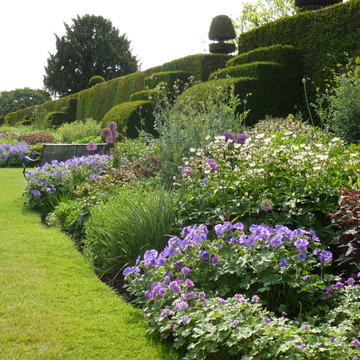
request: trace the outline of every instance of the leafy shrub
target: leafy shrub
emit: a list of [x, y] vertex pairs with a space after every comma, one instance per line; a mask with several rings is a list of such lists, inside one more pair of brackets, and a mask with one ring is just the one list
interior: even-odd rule
[[44, 216], [54, 209], [61, 199], [62, 196], [66, 196], [71, 199], [73, 195], [76, 185], [82, 183], [86, 179], [97, 176], [111, 164], [111, 157], [107, 155], [91, 155], [72, 159], [62, 162], [52, 161], [50, 165], [48, 163], [41, 167], [35, 167], [33, 171], [28, 171], [27, 184], [24, 194], [26, 198], [26, 203], [29, 207], [38, 211]]
[[22, 135], [20, 136], [21, 140], [25, 141], [26, 142], [30, 145], [34, 145], [40, 143], [52, 143], [54, 140], [54, 136], [50, 133], [47, 131], [41, 131], [43, 132], [29, 134], [27, 135]]
[[67, 123], [60, 126], [57, 131], [61, 136], [63, 142], [68, 143], [75, 143], [91, 136], [100, 136], [101, 127], [100, 123], [93, 119], [89, 118], [85, 120], [77, 120], [71, 123]]
[[[130, 293], [135, 294], [145, 313], [145, 317], [150, 324], [149, 331], [171, 340], [176, 348], [186, 348], [186, 359], [282, 359], [286, 358], [331, 359], [356, 355], [360, 347], [360, 342], [357, 338], [359, 332], [360, 286], [351, 286], [360, 281], [352, 278], [346, 281], [347, 287], [332, 275], [324, 275], [325, 268], [329, 266], [332, 258], [331, 252], [323, 249], [315, 233], [299, 229], [292, 230], [282, 226], [269, 227], [262, 225], [252, 225], [247, 231], [241, 223], [226, 222], [215, 226], [215, 235], [204, 225], [185, 227], [180, 236], [171, 238], [161, 253], [154, 249], [145, 251], [142, 259], [138, 259], [135, 266], [126, 267], [123, 272], [129, 285]], [[351, 311], [344, 310], [350, 305]]]
[[333, 71], [333, 77], [328, 84], [329, 88], [322, 94], [318, 94], [317, 102], [315, 106], [316, 111], [322, 123], [326, 126], [337, 136], [341, 138], [348, 143], [357, 143], [360, 139], [360, 76], [356, 70], [356, 63], [352, 58], [343, 68], [341, 65], [338, 71]]
[[[322, 237], [330, 241], [329, 234], [334, 234], [327, 226], [331, 224], [327, 215], [335, 208], [339, 195], [339, 190], [351, 181], [355, 182], [359, 175], [360, 161], [357, 147], [345, 147], [340, 139], [325, 136], [299, 121], [281, 120], [263, 121], [252, 129], [248, 129], [248, 134], [225, 133], [208, 144], [206, 148], [194, 149], [189, 158], [183, 159], [182, 198], [180, 202], [182, 217], [193, 223], [208, 223], [238, 218], [246, 224], [265, 222], [272, 225], [278, 224], [315, 230]], [[276, 133], [271, 132], [271, 122], [287, 130]], [[263, 210], [260, 205], [264, 200], [272, 202], [271, 209]]]
[[190, 73], [187, 71], [180, 70], [178, 71], [170, 71], [155, 73], [145, 79], [144, 82], [145, 87], [149, 89], [156, 89], [157, 86], [161, 83], [165, 83], [167, 88], [170, 89], [176, 84], [189, 82], [188, 81], [189, 77], [190, 77]]
[[338, 207], [330, 214], [332, 221], [332, 225], [337, 228], [341, 229], [341, 234], [335, 239], [340, 242], [339, 249], [341, 252], [340, 256], [336, 259], [336, 263], [345, 276], [353, 276], [357, 273], [359, 269], [358, 267], [360, 263], [360, 190], [350, 190], [342, 189]]
[[123, 188], [117, 193], [112, 195], [107, 203], [93, 208], [91, 212], [91, 217], [86, 229], [86, 238], [84, 248], [85, 254], [91, 259], [96, 269], [100, 275], [108, 274], [116, 275], [129, 263], [133, 261], [144, 249], [149, 248], [161, 249], [166, 242], [166, 236], [174, 223], [176, 214], [174, 198], [169, 192], [161, 189], [153, 189], [149, 192], [140, 190]]
[[208, 137], [214, 136], [225, 131], [238, 131], [242, 128], [247, 112], [239, 114], [236, 110], [241, 102], [234, 93], [234, 88], [226, 82], [215, 87], [209, 86], [204, 89], [204, 98], [196, 103], [195, 106], [191, 95], [185, 96], [186, 90], [181, 96], [181, 103], [176, 99], [174, 107], [172, 99], [173, 95], [168, 96], [167, 91], [159, 92], [157, 98], [153, 97], [155, 122], [154, 127], [160, 136], [156, 141], [159, 147], [159, 153], [160, 159], [163, 165], [161, 171], [162, 179], [167, 182], [171, 182], [173, 178], [179, 175], [178, 166], [181, 165], [183, 157], [189, 155], [189, 149], [195, 147], [201, 147], [206, 145]]
[[140, 134], [138, 133], [145, 130], [150, 133], [154, 135], [153, 124], [154, 123], [153, 116], [153, 109], [151, 104], [149, 101], [140, 100], [136, 101], [123, 102], [119, 105], [114, 106], [104, 117], [102, 121], [102, 127], [106, 127], [109, 122], [116, 122], [118, 130], [121, 135], [132, 138], [135, 138]]

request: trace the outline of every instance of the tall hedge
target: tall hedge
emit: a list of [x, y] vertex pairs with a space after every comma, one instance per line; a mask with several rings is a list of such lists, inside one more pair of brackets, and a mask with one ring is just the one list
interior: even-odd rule
[[291, 45], [302, 50], [304, 57], [304, 75], [311, 78], [317, 86], [322, 86], [329, 73], [323, 71], [324, 68], [334, 69], [337, 63], [345, 61], [344, 53], [348, 53], [352, 57], [360, 55], [360, 23], [359, 19], [360, 11], [360, 0], [350, 0], [350, 1], [315, 11], [304, 12], [291, 17], [286, 17], [264, 25], [240, 36], [238, 44], [239, 53], [245, 53], [260, 47], [265, 47], [278, 44], [287, 45]]

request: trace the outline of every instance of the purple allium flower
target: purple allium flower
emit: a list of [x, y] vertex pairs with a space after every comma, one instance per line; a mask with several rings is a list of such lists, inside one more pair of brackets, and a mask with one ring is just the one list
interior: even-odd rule
[[350, 286], [354, 286], [355, 284], [355, 280], [354, 279], [350, 277], [351, 278], [348, 278], [345, 282], [346, 284]]
[[97, 145], [93, 142], [89, 142], [86, 146], [86, 150], [89, 151], [93, 151], [97, 150]]
[[224, 132], [223, 135], [225, 137], [225, 141], [228, 142], [228, 141], [233, 139], [233, 133], [230, 131], [226, 132]]
[[181, 273], [185, 276], [189, 275], [192, 271], [189, 267], [184, 267], [181, 269]]
[[248, 134], [244, 133], [236, 135], [235, 135], [233, 139], [235, 143], [240, 144], [244, 144], [246, 139], [250, 137]]
[[207, 251], [203, 251], [200, 253], [200, 257], [204, 259], [205, 260], [209, 260], [210, 256], [210, 253]]
[[103, 129], [102, 128], [101, 135], [103, 138], [107, 138], [107, 137], [111, 136], [111, 130], [107, 128]]
[[210, 158], [206, 160], [207, 163], [211, 170], [211, 172], [215, 172], [217, 168], [217, 164], [215, 160], [216, 159]]
[[301, 260], [305, 260], [306, 258], [306, 254], [304, 253], [299, 253], [297, 256], [298, 259]]
[[114, 143], [114, 138], [112, 136], [108, 136], [107, 138], [106, 136], [105, 142], [110, 144]]
[[235, 320], [231, 322], [230, 325], [232, 327], [236, 327], [239, 323], [239, 321], [237, 320]]
[[162, 287], [161, 286], [159, 290], [158, 288], [158, 293], [161, 297], [162, 296], [166, 295], [166, 289]]
[[119, 134], [117, 130], [112, 130], [111, 132], [111, 136], [115, 139], [119, 137]]
[[185, 315], [182, 319], [182, 323], [185, 324], [188, 322], [189, 318], [189, 317]]
[[107, 128], [112, 131], [117, 129], [117, 125], [114, 121], [110, 121], [107, 125]]
[[190, 166], [185, 166], [182, 170], [182, 176], [185, 177], [192, 177], [194, 175], [192, 171], [193, 171], [192, 167]]
[[272, 201], [268, 199], [265, 199], [261, 201], [260, 206], [261, 210], [265, 211], [269, 211], [273, 209], [273, 205], [274, 205]]
[[279, 262], [279, 266], [282, 267], [286, 267], [288, 264], [286, 260], [285, 259], [281, 259]]
[[217, 265], [219, 261], [220, 257], [220, 256], [217, 255], [215, 256], [211, 259], [211, 261], [213, 265]]
[[124, 276], [132, 274], [139, 274], [140, 272], [140, 268], [137, 266], [133, 266], [131, 267], [127, 267], [123, 270], [123, 274]]
[[267, 317], [264, 317], [263, 321], [266, 323], [270, 323], [271, 321], [271, 319]]

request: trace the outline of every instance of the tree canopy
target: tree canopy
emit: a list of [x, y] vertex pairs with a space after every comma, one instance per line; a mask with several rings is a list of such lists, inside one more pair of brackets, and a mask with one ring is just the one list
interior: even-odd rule
[[26, 87], [25, 88], [8, 91], [4, 91], [0, 92], [0, 115], [5, 115], [12, 111], [14, 107], [20, 107], [21, 105], [25, 105], [28, 107], [41, 104], [52, 99], [47, 91], [39, 89], [33, 89]]
[[106, 19], [101, 16], [89, 15], [85, 15], [81, 17], [79, 16], [73, 20], [72, 26], [65, 23], [66, 33], [63, 37], [56, 36], [56, 54], [51, 54], [47, 61], [47, 66], [45, 67], [44, 86], [54, 96], [64, 96], [78, 92], [88, 87], [91, 77], [96, 76], [101, 76], [108, 80], [138, 71], [138, 61], [136, 57], [132, 55], [130, 47], [130, 42], [127, 38], [126, 34], [120, 35], [119, 31], [112, 25], [111, 21]]
[[235, 27], [238, 33], [243, 33], [270, 22], [282, 17], [294, 15], [297, 11], [295, 4], [295, 0], [256, 0], [258, 1], [245, 3], [244, 2], [242, 11], [240, 17], [236, 19], [235, 23]]

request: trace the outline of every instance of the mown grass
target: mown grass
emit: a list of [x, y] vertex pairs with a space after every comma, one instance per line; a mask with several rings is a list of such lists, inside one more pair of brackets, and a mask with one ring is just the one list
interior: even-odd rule
[[178, 355], [170, 348], [147, 337], [145, 333], [146, 325], [141, 311], [132, 307], [96, 277], [90, 265], [76, 249], [72, 241], [57, 229], [48, 228], [41, 224], [39, 215], [24, 208], [22, 194], [25, 184], [20, 169], [0, 169], [0, 342], [0, 360], [29, 359], [109, 359], [114, 360], [119, 359], [179, 359]]

